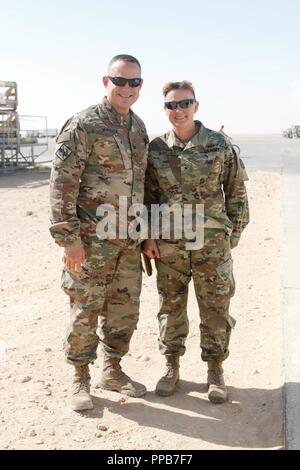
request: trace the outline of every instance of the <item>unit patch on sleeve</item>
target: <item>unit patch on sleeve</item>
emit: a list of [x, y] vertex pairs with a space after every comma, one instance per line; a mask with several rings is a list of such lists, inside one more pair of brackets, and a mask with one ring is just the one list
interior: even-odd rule
[[59, 149], [55, 153], [57, 157], [64, 161], [69, 157], [72, 152], [72, 151], [67, 145], [63, 144], [62, 144]]

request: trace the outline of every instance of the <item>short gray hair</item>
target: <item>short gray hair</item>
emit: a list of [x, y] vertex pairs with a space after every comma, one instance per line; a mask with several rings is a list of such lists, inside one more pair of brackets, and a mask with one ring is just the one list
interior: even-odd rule
[[141, 71], [141, 66], [139, 62], [134, 56], [126, 54], [121, 54], [114, 56], [110, 61], [108, 67], [109, 68], [116, 62], [120, 60], [121, 61], [123, 61], [131, 63], [136, 63], [140, 69]]

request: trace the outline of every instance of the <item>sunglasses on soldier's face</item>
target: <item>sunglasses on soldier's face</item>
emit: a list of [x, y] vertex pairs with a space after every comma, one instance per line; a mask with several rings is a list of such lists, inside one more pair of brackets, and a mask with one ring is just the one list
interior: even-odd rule
[[129, 79], [122, 77], [116, 77], [108, 76], [109, 79], [114, 85], [122, 87], [126, 85], [127, 82], [130, 88], [131, 87], [136, 87], [140, 86], [141, 82], [142, 82], [142, 78], [133, 78]]
[[172, 110], [178, 109], [177, 108], [178, 106], [183, 109], [190, 108], [195, 101], [195, 99], [184, 99], [186, 100], [177, 101], [173, 101], [165, 102], [164, 105], [167, 109]]

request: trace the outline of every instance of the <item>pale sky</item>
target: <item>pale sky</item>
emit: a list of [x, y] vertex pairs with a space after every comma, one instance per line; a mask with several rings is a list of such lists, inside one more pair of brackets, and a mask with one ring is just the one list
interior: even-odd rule
[[300, 0], [226, 0], [193, 0], [189, 1], [167, 0], [84, 0], [17, 0], [10, 2], [0, 0], [1, 35], [0, 52], [0, 80], [9, 80], [18, 82], [19, 114], [48, 115], [48, 127], [60, 127], [72, 114], [100, 101], [105, 94], [101, 78], [106, 73], [109, 60], [116, 54], [127, 53], [136, 56], [141, 63], [144, 82], [139, 101], [132, 108], [145, 122], [149, 133], [159, 133], [168, 130], [170, 126], [163, 109], [162, 85], [169, 80], [189, 80], [194, 84], [200, 105], [197, 116], [207, 127], [218, 130], [222, 123], [228, 133], [276, 133], [293, 124], [300, 124]]

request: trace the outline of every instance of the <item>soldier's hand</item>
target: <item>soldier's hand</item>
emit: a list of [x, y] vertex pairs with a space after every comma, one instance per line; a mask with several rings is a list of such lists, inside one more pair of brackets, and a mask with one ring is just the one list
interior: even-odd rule
[[76, 245], [72, 245], [67, 247], [65, 247], [64, 258], [64, 262], [67, 269], [72, 272], [80, 272], [81, 270], [81, 266], [85, 261], [85, 252], [83, 247], [80, 243]]
[[143, 252], [148, 258], [153, 259], [159, 259], [160, 257], [159, 249], [155, 240], [151, 239], [146, 239], [142, 244], [142, 250]]

